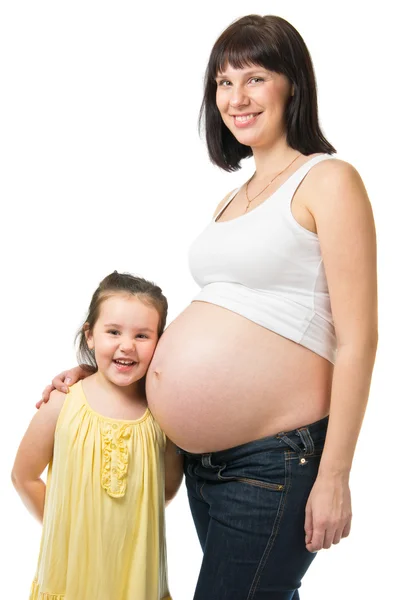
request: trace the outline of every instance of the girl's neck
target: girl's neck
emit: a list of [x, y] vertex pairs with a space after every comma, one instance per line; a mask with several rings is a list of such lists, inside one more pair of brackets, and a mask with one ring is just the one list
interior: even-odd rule
[[102, 373], [97, 371], [90, 379], [92, 379], [91, 385], [97, 389], [102, 394], [112, 396], [113, 400], [118, 400], [123, 403], [128, 403], [130, 404], [135, 401], [139, 401], [141, 403], [146, 400], [145, 387], [145, 377], [136, 382], [128, 386], [118, 386], [107, 379]]

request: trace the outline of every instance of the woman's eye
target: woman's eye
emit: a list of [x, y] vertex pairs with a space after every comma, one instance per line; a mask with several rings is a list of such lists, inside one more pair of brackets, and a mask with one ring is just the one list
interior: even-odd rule
[[229, 87], [231, 84], [231, 82], [227, 80], [222, 80], [218, 81], [218, 86], [221, 87]]

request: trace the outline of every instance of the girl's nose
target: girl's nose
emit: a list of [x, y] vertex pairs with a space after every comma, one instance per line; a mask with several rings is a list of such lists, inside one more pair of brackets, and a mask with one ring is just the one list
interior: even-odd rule
[[122, 339], [120, 343], [120, 349], [125, 352], [134, 351], [135, 349], [135, 340], [127, 338], [123, 339]]

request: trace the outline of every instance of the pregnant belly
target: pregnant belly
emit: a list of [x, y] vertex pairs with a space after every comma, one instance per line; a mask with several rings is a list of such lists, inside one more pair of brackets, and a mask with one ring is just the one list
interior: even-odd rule
[[318, 420], [327, 414], [330, 392], [332, 364], [308, 350], [228, 310], [203, 302], [193, 302], [167, 329], [160, 340], [147, 375], [147, 392], [149, 407], [168, 437], [181, 447], [191, 452], [211, 452], [235, 446], [283, 430], [288, 430]]

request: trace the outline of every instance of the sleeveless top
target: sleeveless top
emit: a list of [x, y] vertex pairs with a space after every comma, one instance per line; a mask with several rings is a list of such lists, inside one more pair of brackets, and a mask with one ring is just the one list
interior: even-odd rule
[[190, 250], [189, 259], [191, 273], [202, 290], [194, 299], [218, 305], [239, 314], [256, 323], [307, 348], [334, 363], [336, 351], [336, 339], [329, 294], [318, 236], [304, 228], [296, 221], [291, 212], [291, 202], [298, 187], [313, 165], [333, 157], [323, 154], [310, 159], [294, 173], [265, 201], [247, 213], [226, 222], [217, 222], [218, 217], [233, 199], [239, 190], [232, 192], [222, 209], [193, 243]]
[[85, 397], [81, 381], [71, 387], [60, 413], [56, 427], [53, 457], [48, 470], [43, 528], [38, 567], [31, 591], [30, 600], [171, 600], [168, 592], [164, 521], [164, 454], [166, 438], [148, 409], [139, 420], [118, 420], [102, 416], [91, 409]]

